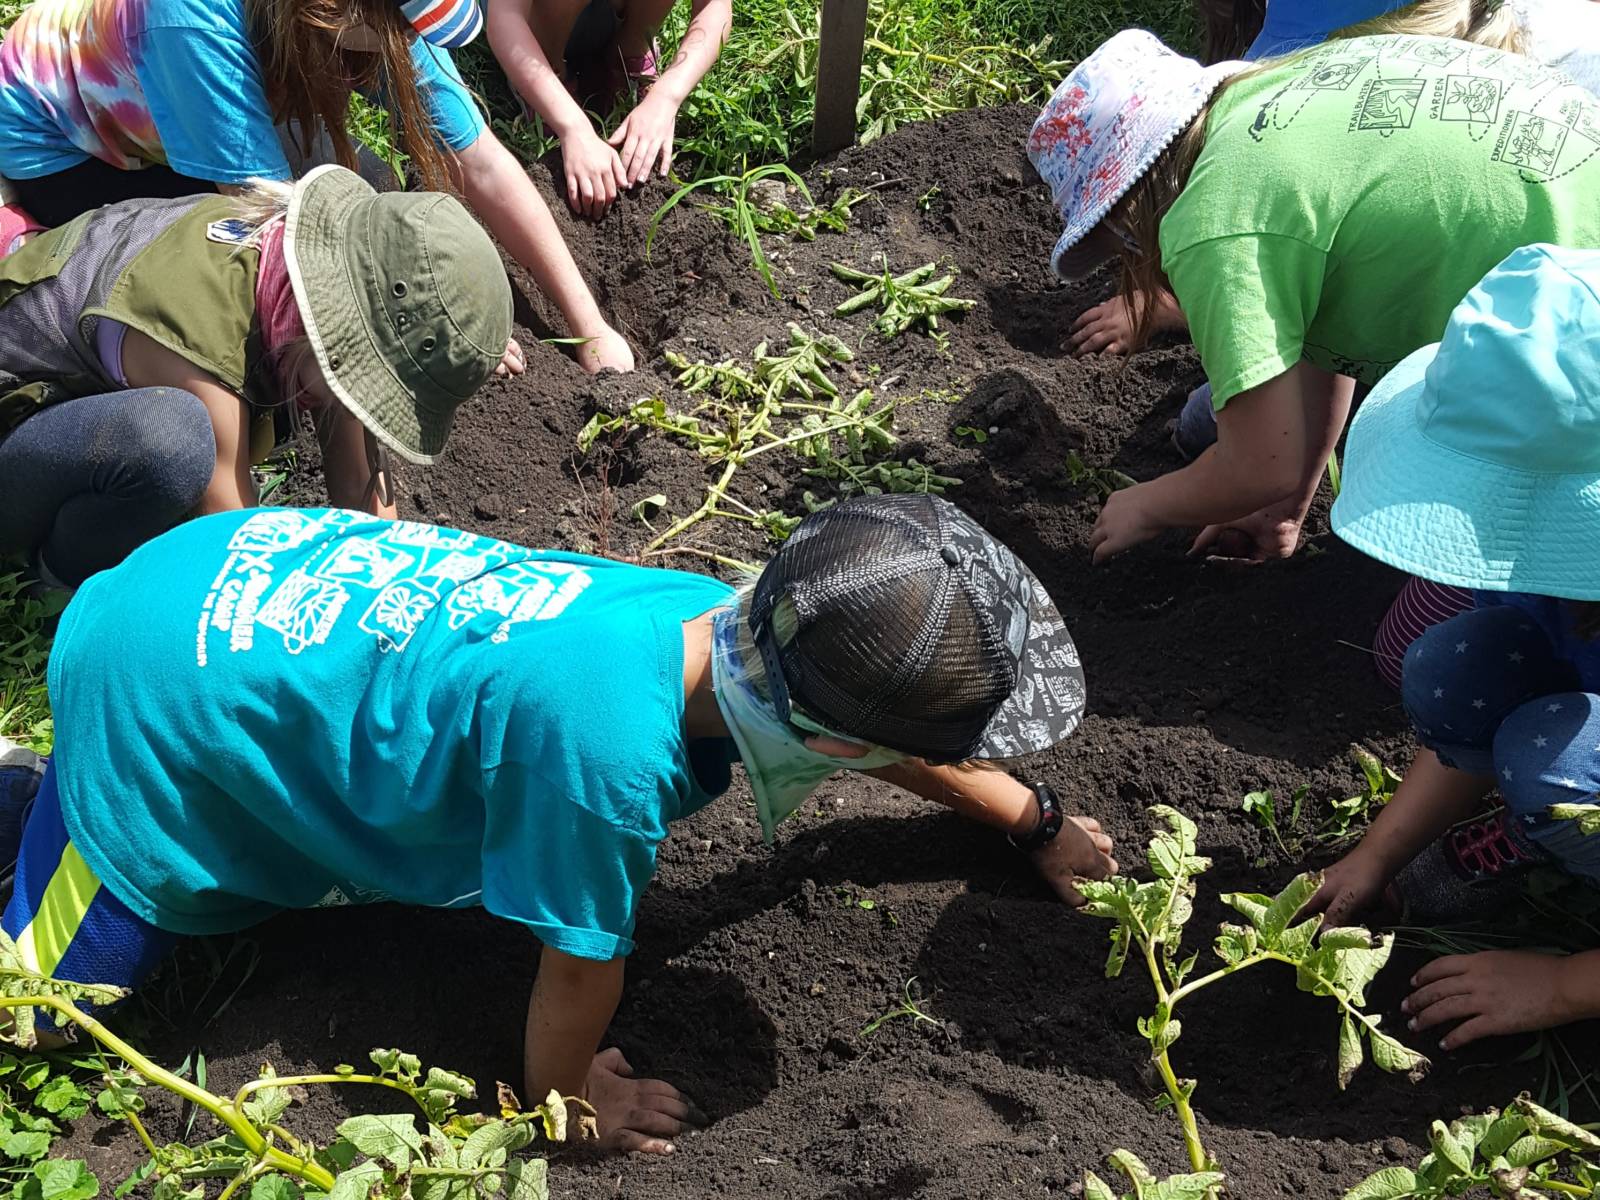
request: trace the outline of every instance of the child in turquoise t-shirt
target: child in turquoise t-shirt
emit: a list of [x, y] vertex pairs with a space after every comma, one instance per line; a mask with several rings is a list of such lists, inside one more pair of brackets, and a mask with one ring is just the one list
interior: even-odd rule
[[1028, 149], [1066, 221], [1052, 260], [1059, 274], [1075, 277], [1120, 254], [1132, 294], [1169, 288], [1183, 310], [1212, 387], [1219, 429], [1217, 444], [1180, 471], [1110, 496], [1091, 539], [1098, 562], [1172, 527], [1202, 526], [1195, 548], [1264, 559], [1293, 553], [1307, 509], [1350, 409], [1355, 380], [1372, 384], [1401, 358], [1439, 337], [1453, 304], [1510, 249], [1533, 241], [1600, 247], [1600, 101], [1565, 76], [1520, 56], [1450, 39], [1396, 36], [1345, 39], [1249, 70], [1236, 63], [1204, 68], [1138, 30], [1113, 37], [1070, 74], [1034, 126]]
[[[1085, 704], [1079, 659], [1047, 594], [1018, 560], [951, 505], [925, 496], [860, 499], [807, 519], [745, 593], [707, 577], [519, 546], [431, 525], [378, 520], [352, 511], [271, 509], [201, 518], [160, 537], [85, 584], [64, 614], [48, 670], [58, 743], [27, 822], [4, 926], [33, 970], [65, 979], [135, 987], [178, 935], [239, 930], [284, 909], [383, 900], [442, 907], [478, 906], [532, 930], [545, 945], [526, 1025], [527, 1095], [586, 1095], [608, 1147], [667, 1151], [689, 1110], [670, 1084], [627, 1077], [596, 1051], [618, 1001], [638, 907], [669, 826], [727, 789], [733, 760], [743, 760], [767, 834], [835, 769], [861, 768], [1007, 831], [1066, 901], [1077, 901], [1072, 880], [1114, 872], [1110, 842], [1090, 819], [1065, 820], [1050, 788], [951, 763], [1041, 750], [1075, 729]], [[22, 795], [12, 778], [0, 798]]]

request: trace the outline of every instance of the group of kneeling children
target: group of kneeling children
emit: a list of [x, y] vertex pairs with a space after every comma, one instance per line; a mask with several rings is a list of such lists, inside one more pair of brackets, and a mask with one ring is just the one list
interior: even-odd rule
[[[684, 1096], [598, 1049], [618, 1002], [638, 904], [669, 826], [722, 794], [741, 761], [766, 835], [836, 769], [863, 770], [1005, 832], [1069, 905], [1076, 880], [1115, 873], [1111, 841], [1093, 818], [1067, 816], [1054, 790], [983, 765], [1046, 749], [1074, 732], [1086, 705], [1082, 666], [1056, 606], [1018, 558], [947, 501], [925, 496], [864, 497], [808, 517], [745, 587], [397, 520], [385, 454], [427, 464], [443, 449], [456, 409], [494, 374], [523, 370], [500, 253], [458, 200], [439, 191], [379, 192], [350, 169], [322, 164], [289, 181], [274, 141], [257, 171], [205, 174], [229, 194], [143, 196], [37, 222], [26, 199], [61, 200], [42, 168], [0, 217], [0, 548], [24, 554], [37, 588], [69, 590], [48, 671], [57, 742], [48, 761], [0, 742], [0, 859], [17, 861], [3, 926], [33, 969], [67, 980], [137, 986], [182, 935], [237, 931], [284, 909], [381, 900], [486, 910], [529, 927], [544, 946], [526, 1023], [525, 1087], [587, 1097], [608, 1147], [663, 1152], [696, 1115]], [[1174, 527], [1200, 528], [1195, 551], [1260, 559], [1290, 556], [1335, 444], [1349, 426], [1334, 532], [1410, 577], [1374, 642], [1380, 669], [1398, 688], [1422, 749], [1359, 846], [1330, 868], [1311, 908], [1342, 924], [1385, 906], [1412, 919], [1482, 918], [1508, 906], [1535, 867], [1600, 879], [1600, 839], [1551, 813], [1600, 790], [1600, 99], [1567, 74], [1535, 60], [1537, 6], [1429, 2], [1336, 33], [1264, 58], [1200, 64], [1138, 30], [1115, 35], [1069, 74], [1032, 127], [1027, 148], [1065, 223], [1050, 261], [1069, 280], [1119, 261], [1121, 291], [1066, 332], [1080, 349], [1133, 350], [1161, 326], [1187, 325], [1208, 378], [1174, 424], [1181, 469], [1109, 496], [1091, 539], [1096, 563]], [[1443, 1046], [1600, 1015], [1600, 950], [1566, 956], [1510, 951], [1441, 958], [1420, 971], [1404, 1007], [1414, 1031], [1448, 1025]], [[184, 180], [183, 123], [148, 81], [180, 60], [174, 32], [122, 0], [97, 0], [98, 52], [138, 70], [75, 61], [89, 114], [119, 88], [136, 90], [167, 148], [125, 126], [73, 160], [35, 138], [35, 164], [101, 180], [155, 156]], [[422, 77], [450, 158], [435, 164], [518, 255], [503, 169], [467, 114], [450, 142], [448, 58]], [[322, 439], [331, 509], [258, 508], [250, 464], [305, 413]], [[473, 0], [348, 5], [378, 47], [450, 44], [482, 22]], [[42, 89], [69, 55], [0, 55], [0, 89]], [[593, 330], [560, 265], [535, 279]], [[198, 43], [221, 56], [249, 3]], [[597, 332], [599, 365], [631, 367], [631, 359]], [[1600, 4], [1570, 0], [1569, 31], [1600, 15]], [[1298, 8], [1283, 0], [1265, 9], [1265, 34]], [[280, 78], [263, 68], [256, 91], [278, 105]], [[389, 95], [420, 120], [415, 82]], [[309, 101], [286, 113], [314, 125], [323, 111]]]

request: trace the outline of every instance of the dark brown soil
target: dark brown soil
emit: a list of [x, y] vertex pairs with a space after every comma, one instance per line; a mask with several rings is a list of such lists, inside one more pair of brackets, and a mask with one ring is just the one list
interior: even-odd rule
[[[1085, 550], [1098, 499], [1065, 483], [1066, 453], [1143, 478], [1174, 467], [1165, 426], [1200, 373], [1191, 349], [1171, 344], [1123, 362], [1073, 359], [1064, 350], [1069, 322], [1107, 286], [1058, 286], [1045, 266], [1057, 220], [1021, 149], [1030, 112], [999, 108], [910, 128], [812, 173], [816, 187], [875, 186], [846, 235], [822, 234], [814, 245], [774, 244], [786, 299], [775, 301], [721, 227], [686, 205], [666, 218], [646, 262], [644, 229], [665, 188], [627, 199], [598, 227], [560, 215], [584, 272], [642, 352], [638, 375], [589, 380], [554, 348], [533, 346], [526, 377], [492, 386], [464, 412], [443, 465], [405, 477], [407, 513], [535, 544], [634, 554], [649, 535], [629, 509], [659, 491], [676, 514], [692, 510], [710, 471], [691, 450], [656, 437], [583, 464], [573, 440], [588, 416], [652, 393], [676, 399], [661, 351], [741, 357], [793, 319], [860, 345], [856, 374], [883, 394], [949, 390], [958, 402], [925, 399], [900, 410], [905, 452], [965, 481], [950, 495], [1031, 562], [1065, 613], [1087, 664], [1092, 708], [1081, 733], [1028, 768], [1111, 828], [1135, 863], [1147, 804], [1172, 803], [1193, 816], [1215, 865], [1191, 929], [1197, 948], [1222, 916], [1218, 891], [1271, 889], [1293, 873], [1238, 811], [1245, 791], [1311, 785], [1309, 804], [1353, 794], [1349, 746], [1361, 742], [1398, 768], [1409, 753], [1401, 715], [1362, 650], [1399, 580], [1332, 538], [1320, 513], [1293, 562], [1251, 570], [1187, 561], [1179, 534], [1096, 570]], [[1151, 1004], [1143, 974], [1103, 979], [1107, 926], [1057, 906], [1001, 841], [871, 782], [838, 780], [766, 850], [742, 786], [673, 833], [641, 916], [627, 993], [610, 1035], [639, 1069], [686, 1088], [716, 1120], [668, 1160], [563, 1158], [552, 1173], [555, 1196], [878, 1200], [1076, 1194], [1082, 1171], [1126, 1146], [1163, 1171], [1185, 1167], [1176, 1122], [1151, 1110], [1156, 1090], [1134, 1022]], [[289, 915], [259, 929], [260, 966], [217, 1020], [151, 1026], [148, 1042], [166, 1062], [202, 1049], [213, 1086], [234, 1087], [267, 1061], [284, 1070], [363, 1060], [371, 1045], [398, 1045], [489, 1082], [519, 1077], [522, 1017], [538, 948], [529, 936], [484, 915], [383, 908]], [[1331, 1198], [1396, 1156], [1415, 1157], [1431, 1118], [1506, 1100], [1538, 1080], [1512, 1040], [1442, 1059], [1420, 1087], [1366, 1069], [1343, 1095], [1334, 1086], [1335, 1021], [1326, 1004], [1298, 994], [1289, 973], [1264, 967], [1196, 997], [1173, 1055], [1181, 1073], [1197, 1078], [1204, 1136], [1241, 1197]], [[887, 344], [829, 313], [847, 292], [825, 269], [833, 258], [864, 266], [878, 249], [901, 271], [938, 258], [961, 268], [954, 292], [980, 302], [952, 327], [948, 357], [918, 334]], [[750, 504], [799, 512], [797, 466], [769, 456], [738, 491]], [[703, 527], [693, 545], [749, 559], [764, 552], [752, 530], [723, 522]], [[79, 1130], [76, 1141], [110, 1174], [132, 1161], [129, 1139], [105, 1128]], [[322, 1135], [358, 1100], [314, 1094], [297, 1110], [296, 1127]], [[893, 1019], [868, 1038], [859, 1031], [893, 1007], [911, 978], [935, 1024]], [[1413, 956], [1396, 955], [1374, 1001], [1393, 1028]], [[957, 424], [995, 430], [981, 447], [952, 434]], [[545, 336], [538, 304], [523, 302], [518, 318]], [[685, 554], [670, 564], [692, 570], [712, 564]]]

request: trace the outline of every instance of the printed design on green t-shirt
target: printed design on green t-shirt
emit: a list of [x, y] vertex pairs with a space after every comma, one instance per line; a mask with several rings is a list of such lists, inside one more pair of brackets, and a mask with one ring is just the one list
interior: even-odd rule
[[297, 655], [326, 642], [340, 621], [351, 619], [386, 653], [403, 653], [419, 629], [439, 610], [450, 631], [458, 630], [486, 614], [497, 619], [488, 640], [504, 644], [515, 624], [557, 618], [590, 583], [590, 574], [578, 564], [533, 559], [525, 548], [463, 532], [415, 522], [385, 522], [341, 509], [315, 514], [270, 508], [250, 516], [231, 536], [228, 556], [201, 605], [196, 660], [203, 668], [214, 651], [249, 652], [264, 633], [276, 636], [289, 654]]
[[1397, 36], [1328, 43], [1284, 63], [1285, 81], [1262, 101], [1249, 130], [1256, 144], [1289, 130], [1312, 105], [1349, 104], [1347, 131], [1354, 136], [1400, 137], [1425, 120], [1455, 127], [1474, 142], [1493, 142], [1489, 160], [1516, 169], [1525, 182], [1543, 185], [1581, 167], [1600, 151], [1600, 107], [1586, 91], [1559, 73], [1520, 56], [1446, 39]]

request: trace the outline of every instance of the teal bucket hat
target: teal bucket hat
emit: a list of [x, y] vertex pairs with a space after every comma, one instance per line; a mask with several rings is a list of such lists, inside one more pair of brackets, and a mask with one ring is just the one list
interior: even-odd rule
[[1600, 252], [1540, 244], [1517, 249], [1484, 277], [1454, 310], [1440, 343], [1416, 351], [1387, 374], [1360, 407], [1349, 429], [1342, 491], [1331, 512], [1334, 531], [1346, 542], [1383, 562], [1436, 582], [1480, 590], [1529, 592], [1575, 600], [1600, 600], [1600, 316]]

